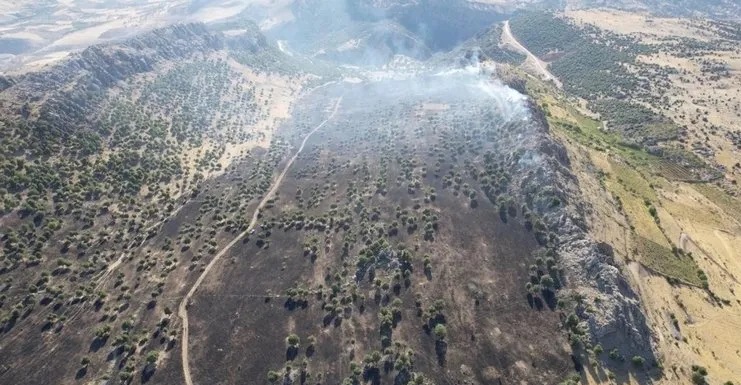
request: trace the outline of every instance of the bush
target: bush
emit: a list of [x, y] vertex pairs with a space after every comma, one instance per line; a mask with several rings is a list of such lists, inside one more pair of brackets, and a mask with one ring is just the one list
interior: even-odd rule
[[594, 346], [593, 350], [594, 354], [598, 356], [604, 352], [603, 347], [599, 344], [598, 344]]
[[277, 383], [280, 378], [281, 377], [279, 373], [276, 372], [271, 370], [271, 371], [268, 372], [267, 377], [267, 378], [270, 383]]
[[159, 352], [157, 351], [152, 351], [148, 353], [146, 357], [146, 362], [149, 364], [153, 364], [157, 361], [159, 356]]
[[437, 324], [434, 328], [433, 332], [435, 336], [438, 340], [444, 340], [447, 336], [447, 330], [444, 324]]
[[300, 338], [295, 334], [290, 334], [286, 339], [286, 344], [290, 347], [291, 347], [295, 348], [299, 346], [300, 342]]

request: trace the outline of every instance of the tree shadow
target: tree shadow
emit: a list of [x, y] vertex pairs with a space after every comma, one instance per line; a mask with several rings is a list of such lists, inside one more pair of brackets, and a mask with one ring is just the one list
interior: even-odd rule
[[579, 373], [581, 373], [584, 371], [584, 367], [580, 359], [580, 358], [573, 354], [571, 354], [570, 357], [574, 366], [574, 370]]
[[142, 371], [141, 376], [141, 382], [142, 384], [146, 383], [152, 378], [156, 371], [156, 369], [154, 365], [148, 364], [150, 365], [146, 365]]
[[79, 380], [80, 379], [86, 376], [88, 368], [89, 367], [85, 366], [77, 370], [75, 377], [75, 379]]
[[106, 345], [108, 338], [100, 338], [96, 337], [91, 343], [89, 347], [89, 351], [92, 352], [96, 352]]
[[293, 346], [289, 346], [286, 350], [286, 361], [292, 361], [297, 357], [299, 352], [298, 348]]
[[536, 296], [533, 299], [534, 306], [536, 310], [541, 311], [545, 308], [544, 302], [543, 301], [540, 297]]
[[335, 317], [335, 314], [331, 313], [328, 314], [323, 317], [323, 326], [326, 327], [330, 325]]
[[435, 349], [437, 357], [438, 363], [440, 366], [444, 366], [446, 362], [447, 346], [447, 342], [443, 340], [437, 340], [435, 344]]
[[499, 212], [499, 216], [501, 220], [503, 223], [507, 223], [508, 221], [508, 215], [506, 209], [502, 209], [500, 208]]
[[557, 308], [557, 298], [554, 291], [545, 289], [541, 291], [543, 298], [543, 299], [550, 310], [553, 311]]
[[411, 383], [412, 379], [412, 375], [406, 368], [402, 370], [395, 376], [394, 380], [394, 384], [407, 384]]
[[366, 383], [370, 382], [371, 385], [381, 385], [381, 375], [380, 370], [376, 367], [366, 367], [363, 373], [363, 379]]

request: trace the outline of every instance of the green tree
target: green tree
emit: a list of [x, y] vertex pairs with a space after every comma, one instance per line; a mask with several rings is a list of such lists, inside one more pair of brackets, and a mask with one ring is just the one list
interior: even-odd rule
[[447, 328], [442, 324], [437, 324], [434, 328], [433, 332], [435, 336], [438, 340], [444, 340], [447, 336]]
[[289, 347], [296, 348], [299, 346], [300, 342], [300, 338], [295, 334], [290, 334], [286, 339], [286, 343]]

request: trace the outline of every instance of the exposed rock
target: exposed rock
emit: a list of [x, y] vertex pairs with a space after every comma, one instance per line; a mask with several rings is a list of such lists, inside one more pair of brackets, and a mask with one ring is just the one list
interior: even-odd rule
[[640, 355], [650, 362], [655, 358], [654, 337], [645, 317], [636, 293], [632, 290], [625, 277], [615, 264], [612, 248], [608, 245], [596, 242], [589, 237], [586, 221], [582, 213], [586, 212], [580, 199], [574, 199], [568, 204], [550, 205], [553, 195], [565, 203], [568, 197], [579, 197], [580, 193], [577, 180], [571, 171], [568, 156], [564, 147], [547, 134], [547, 127], [544, 119], [539, 119], [538, 109], [531, 103], [530, 108], [534, 117], [526, 148], [519, 159], [537, 158], [537, 162], [518, 162], [511, 165], [514, 175], [523, 175], [515, 192], [533, 207], [546, 224], [552, 233], [557, 234], [556, 250], [567, 281], [566, 291], [574, 290], [591, 298], [599, 297], [601, 301], [593, 313], [579, 315], [585, 320], [594, 343], [600, 343], [605, 347], [616, 348], [626, 357]]
[[266, 39], [259, 32], [256, 27], [241, 35], [227, 38], [222, 33], [211, 31], [203, 23], [190, 23], [170, 26], [145, 33], [119, 43], [92, 46], [42, 71], [25, 75], [15, 81], [5, 77], [0, 77], [0, 91], [14, 94], [9, 100], [25, 101], [24, 105], [19, 105], [13, 111], [23, 118], [34, 121], [35, 138], [44, 144], [47, 152], [51, 153], [63, 150], [59, 145], [73, 135], [85, 130], [92, 130], [100, 105], [109, 90], [137, 75], [152, 71], [164, 63], [181, 61], [227, 49], [240, 54], [245, 52], [253, 54], [268, 46]]

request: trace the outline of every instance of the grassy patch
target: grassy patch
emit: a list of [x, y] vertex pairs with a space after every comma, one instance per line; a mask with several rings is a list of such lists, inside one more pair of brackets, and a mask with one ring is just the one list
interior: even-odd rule
[[703, 282], [700, 277], [700, 271], [696, 263], [691, 257], [680, 252], [674, 252], [670, 249], [646, 238], [642, 237], [638, 237], [637, 242], [638, 253], [640, 254], [640, 262], [646, 267], [655, 272], [691, 285], [702, 286]]
[[719, 188], [709, 184], [698, 184], [693, 187], [709, 200], [722, 209], [725, 213], [734, 218], [741, 218], [741, 202], [737, 199], [731, 196]]
[[630, 192], [621, 184], [611, 177], [605, 184], [607, 189], [616, 197], [632, 227], [632, 230], [640, 237], [646, 238], [664, 247], [671, 247], [664, 234], [652, 215], [650, 213], [650, 206], [646, 204], [645, 200]]
[[693, 182], [698, 180], [696, 173], [687, 167], [671, 161], [656, 158], [650, 160], [650, 168], [653, 173], [672, 181]]
[[610, 161], [611, 168], [617, 181], [629, 192], [645, 200], [652, 201], [656, 201], [656, 194], [651, 184], [634, 168], [622, 162]]

